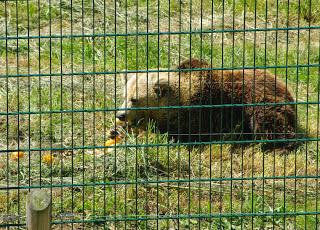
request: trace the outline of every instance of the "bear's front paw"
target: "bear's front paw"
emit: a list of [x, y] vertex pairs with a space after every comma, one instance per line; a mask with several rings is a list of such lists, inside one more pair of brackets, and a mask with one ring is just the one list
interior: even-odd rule
[[109, 138], [113, 139], [120, 135], [120, 133], [116, 128], [112, 128], [109, 133]]

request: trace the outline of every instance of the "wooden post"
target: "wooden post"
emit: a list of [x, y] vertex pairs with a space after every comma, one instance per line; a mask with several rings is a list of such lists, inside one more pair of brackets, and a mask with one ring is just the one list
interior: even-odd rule
[[50, 220], [51, 204], [51, 200], [49, 195], [43, 190], [32, 190], [27, 196], [26, 214], [27, 216], [27, 229], [30, 230], [49, 230], [50, 228]]

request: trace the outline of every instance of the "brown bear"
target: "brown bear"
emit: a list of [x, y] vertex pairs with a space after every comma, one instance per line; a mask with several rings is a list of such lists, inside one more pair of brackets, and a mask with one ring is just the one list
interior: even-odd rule
[[145, 126], [149, 120], [153, 120], [161, 133], [167, 132], [169, 136], [181, 142], [201, 142], [229, 140], [249, 143], [255, 140], [276, 140], [266, 142], [264, 146], [269, 149], [278, 148], [289, 148], [293, 146], [294, 141], [284, 141], [296, 138], [296, 110], [293, 97], [284, 83], [265, 70], [210, 70], [209, 64], [203, 60], [191, 59], [185, 61], [178, 66], [176, 72], [164, 72], [140, 73], [128, 74], [124, 90], [124, 101], [120, 109], [117, 113], [117, 118], [130, 126], [137, 125], [141, 128]]

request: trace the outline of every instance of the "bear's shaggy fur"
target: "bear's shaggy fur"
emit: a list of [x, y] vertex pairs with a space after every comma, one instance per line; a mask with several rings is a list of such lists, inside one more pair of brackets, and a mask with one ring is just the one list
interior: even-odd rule
[[[293, 142], [286, 142], [282, 140], [296, 138], [296, 109], [294, 104], [285, 104], [295, 101], [285, 84], [267, 71], [259, 70], [210, 70], [209, 64], [202, 60], [192, 59], [183, 62], [178, 66], [179, 72], [144, 73], [134, 74], [128, 77], [124, 94], [125, 100], [121, 108], [130, 108], [118, 112], [118, 117], [127, 121], [129, 125], [139, 123], [141, 128], [149, 119], [154, 120], [160, 133], [167, 132], [172, 137], [182, 142], [222, 140], [251, 140], [255, 139], [280, 140], [264, 146], [270, 149], [280, 147], [289, 148], [293, 146]], [[130, 110], [134, 107], [138, 107], [138, 110]], [[164, 107], [157, 110], [158, 106]]]

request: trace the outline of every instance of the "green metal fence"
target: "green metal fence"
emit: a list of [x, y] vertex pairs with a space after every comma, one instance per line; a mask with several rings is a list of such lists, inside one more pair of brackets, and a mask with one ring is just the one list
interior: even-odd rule
[[[320, 6], [318, 0], [187, 0], [146, 0], [142, 1], [134, 0], [46, 0], [5, 0], [0, 2], [0, 228], [13, 229], [24, 229], [26, 225], [26, 194], [39, 188], [49, 192], [52, 201], [51, 220], [52, 228], [69, 229], [91, 228], [124, 229], [140, 228], [159, 229], [319, 229], [319, 215], [318, 189], [319, 185], [320, 67]], [[232, 137], [240, 132], [232, 129], [215, 139], [192, 141], [173, 141], [166, 132], [159, 132], [157, 122], [150, 121], [144, 131], [134, 133], [129, 130], [118, 144], [109, 146], [105, 144], [111, 129], [116, 127], [116, 116], [118, 111], [167, 111], [188, 111], [192, 116], [200, 111], [212, 111], [257, 109], [269, 106], [285, 108], [294, 106], [297, 112], [295, 138], [282, 139], [278, 138], [260, 139], [255, 132], [252, 139]], [[146, 74], [150, 78], [155, 75], [181, 76], [203, 73], [246, 73], [251, 70], [253, 82], [258, 69], [263, 72], [269, 71], [294, 97], [294, 101], [250, 102], [239, 101], [201, 104], [153, 105], [122, 107], [124, 86], [121, 77], [135, 73]], [[264, 151], [263, 144], [287, 144], [292, 142], [301, 144], [284, 153], [277, 150]], [[177, 69], [182, 62], [192, 58], [207, 60], [209, 65], [196, 68]], [[227, 126], [221, 115], [216, 123], [223, 127]], [[250, 123], [243, 116], [239, 126], [246, 126]], [[191, 137], [190, 131], [178, 133]], [[142, 88], [136, 95], [144, 93]], [[243, 79], [243, 86], [248, 83]]]

